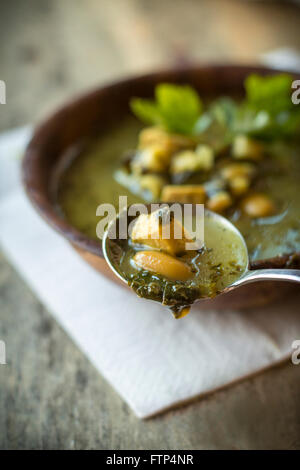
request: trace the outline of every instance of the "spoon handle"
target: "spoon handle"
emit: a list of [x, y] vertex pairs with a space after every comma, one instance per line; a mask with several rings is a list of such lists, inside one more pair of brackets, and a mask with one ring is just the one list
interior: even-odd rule
[[240, 285], [260, 281], [283, 281], [300, 283], [300, 270], [292, 269], [263, 269], [257, 270], [249, 271], [241, 278], [235, 282], [232, 286], [236, 287]]

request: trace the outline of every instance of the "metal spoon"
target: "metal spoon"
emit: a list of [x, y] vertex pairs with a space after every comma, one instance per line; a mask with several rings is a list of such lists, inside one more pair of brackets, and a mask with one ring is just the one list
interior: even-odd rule
[[[223, 289], [219, 294], [230, 291], [242, 285], [259, 281], [275, 281], [300, 282], [300, 270], [294, 269], [269, 269], [249, 270], [249, 259], [247, 247], [244, 238], [237, 228], [226, 218], [216, 213], [205, 209], [205, 216], [207, 216], [223, 226], [227, 230], [229, 230], [238, 235], [241, 246], [245, 253], [247, 258], [246, 268], [239, 278], [234, 282]], [[122, 281], [127, 282], [118, 268], [118, 264], [116, 261], [118, 257], [110, 242], [110, 234], [114, 233], [121, 219], [125, 216], [128, 223], [134, 219], [127, 218], [128, 212], [128, 208], [123, 209], [115, 219], [111, 221], [107, 229], [104, 234], [102, 242], [102, 247], [105, 260], [111, 269]], [[147, 203], [146, 207], [149, 211], [151, 205]], [[166, 205], [170, 206], [174, 203], [162, 203]]]

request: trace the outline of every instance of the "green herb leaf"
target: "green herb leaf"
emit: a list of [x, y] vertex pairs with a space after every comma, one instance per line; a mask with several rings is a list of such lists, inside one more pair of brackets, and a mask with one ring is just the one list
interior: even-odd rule
[[200, 116], [194, 127], [194, 134], [197, 135], [200, 140], [212, 146], [217, 153], [223, 150], [228, 145], [231, 143], [233, 136], [232, 129], [234, 121], [235, 121], [238, 108], [237, 104], [230, 98], [226, 97], [222, 97], [212, 102], [207, 111]]
[[279, 74], [271, 76], [260, 76], [252, 73], [245, 81], [246, 97], [247, 104], [251, 107], [257, 110], [263, 110], [268, 112], [273, 115], [279, 112], [288, 110], [294, 106], [291, 99], [291, 87], [293, 79], [291, 75], [287, 74]]
[[291, 98], [291, 88], [293, 77], [287, 74], [278, 74], [273, 76], [267, 76], [251, 75], [245, 80], [246, 97], [245, 101], [241, 105], [233, 126], [233, 133], [243, 133], [264, 139], [272, 139], [279, 138], [294, 137], [300, 129], [300, 107], [293, 104]]
[[202, 103], [196, 91], [191, 87], [187, 85], [182, 86], [173, 84], [163, 83], [156, 86], [155, 93], [155, 100], [136, 98], [132, 99], [130, 103], [132, 111], [136, 116], [147, 124], [159, 126], [170, 132], [188, 135], [196, 135], [204, 139], [206, 135], [212, 142], [218, 141], [214, 147], [221, 147], [228, 144], [236, 133], [242, 133], [263, 139], [295, 137], [300, 129], [300, 107], [293, 104], [291, 100], [291, 86], [293, 78], [288, 74], [279, 74], [271, 76], [260, 76], [254, 73], [245, 80], [246, 99], [239, 105], [229, 98], [221, 98], [214, 101], [206, 112], [202, 114]]
[[228, 97], [222, 97], [213, 102], [210, 108], [211, 113], [219, 123], [221, 125], [231, 128], [234, 121], [236, 117], [238, 107], [235, 101]]
[[157, 105], [154, 101], [146, 99], [137, 98], [133, 98], [130, 102], [131, 109], [136, 116], [142, 121], [148, 124], [154, 125], [158, 125], [162, 124], [162, 117], [159, 110]]
[[155, 90], [155, 101], [146, 99], [137, 98], [133, 98], [130, 103], [131, 109], [136, 116], [147, 124], [158, 125], [170, 132], [182, 134], [192, 134], [194, 126], [201, 113], [202, 105], [201, 101], [196, 91], [188, 85], [182, 86], [172, 84], [162, 83], [157, 86]]
[[188, 85], [182, 86], [164, 83], [166, 84], [160, 84], [156, 87], [155, 92], [156, 99], [158, 106], [168, 130], [172, 132], [183, 134], [191, 134], [194, 126], [202, 110], [202, 103], [196, 91]]

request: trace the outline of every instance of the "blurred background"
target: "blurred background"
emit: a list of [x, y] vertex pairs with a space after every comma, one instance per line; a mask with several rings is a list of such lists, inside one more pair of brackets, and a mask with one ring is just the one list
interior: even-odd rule
[[2, 1], [0, 20], [0, 78], [7, 83], [7, 104], [0, 114], [0, 130], [37, 120], [53, 109], [65, 99], [92, 86], [130, 74], [139, 73], [155, 68], [191, 61], [240, 62], [256, 62], [262, 54], [277, 48], [288, 47], [300, 50], [300, 8], [298, 2], [277, 1], [223, 0], [30, 0]]

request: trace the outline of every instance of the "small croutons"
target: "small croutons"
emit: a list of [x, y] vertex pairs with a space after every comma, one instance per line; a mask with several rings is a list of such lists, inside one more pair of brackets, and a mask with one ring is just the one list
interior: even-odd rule
[[228, 181], [234, 178], [239, 177], [244, 177], [251, 178], [255, 175], [256, 171], [256, 168], [254, 164], [250, 163], [242, 162], [244, 163], [231, 163], [223, 167], [220, 172], [222, 177]]
[[149, 246], [166, 252], [172, 255], [175, 255], [184, 252], [186, 243], [192, 243], [192, 239], [179, 221], [175, 219], [174, 214], [166, 207], [154, 212], [148, 215], [142, 214], [137, 218], [131, 232], [131, 239], [133, 243]]
[[213, 168], [214, 162], [214, 152], [212, 148], [210, 146], [202, 144], [200, 144], [196, 147], [195, 152], [197, 156], [198, 164], [200, 167], [201, 165], [201, 170], [207, 171]]
[[250, 163], [242, 162], [244, 163], [232, 163], [225, 166], [221, 169], [221, 175], [226, 181], [229, 186], [231, 193], [235, 196], [239, 197], [247, 192], [251, 184], [251, 182], [256, 171], [256, 168], [254, 164]]
[[170, 170], [171, 174], [175, 174], [187, 172], [206, 171], [212, 168], [214, 160], [214, 155], [213, 150], [209, 147], [205, 145], [197, 146], [197, 151], [186, 150], [176, 154], [172, 159], [170, 166]]
[[176, 280], [185, 281], [192, 277], [192, 273], [189, 267], [183, 262], [171, 256], [161, 252], [157, 251], [140, 251], [135, 254], [133, 258], [133, 262], [137, 267], [163, 276], [171, 280]]
[[256, 161], [261, 159], [264, 154], [264, 146], [259, 142], [252, 139], [245, 135], [237, 135], [234, 140], [232, 150], [233, 157], [237, 159], [247, 159]]
[[144, 171], [155, 172], [165, 172], [168, 167], [170, 159], [170, 155], [165, 151], [164, 147], [156, 145], [152, 145], [142, 150], [138, 151], [136, 155], [131, 162], [130, 166], [133, 173], [137, 175], [141, 175]]
[[215, 212], [222, 212], [229, 208], [233, 203], [232, 197], [230, 195], [227, 191], [219, 191], [210, 197], [207, 202], [207, 208]]
[[188, 172], [193, 172], [197, 170], [197, 163], [195, 151], [187, 150], [176, 154], [172, 159], [170, 166], [170, 173], [173, 174]]
[[164, 148], [169, 155], [181, 149], [193, 147], [194, 142], [191, 138], [181, 135], [175, 134], [171, 134], [164, 130], [158, 127], [147, 127], [140, 132], [139, 137], [139, 148], [143, 149], [153, 145], [157, 145]]
[[201, 185], [166, 185], [163, 189], [161, 195], [161, 200], [164, 202], [176, 202], [196, 204], [201, 204], [205, 202], [206, 196], [205, 188]]
[[229, 180], [229, 187], [231, 192], [234, 196], [238, 197], [245, 194], [249, 189], [250, 185], [250, 180], [248, 177], [244, 176], [237, 176]]
[[266, 217], [274, 214], [276, 209], [273, 201], [267, 196], [263, 194], [257, 193], [248, 196], [244, 198], [241, 202], [241, 208], [244, 213], [248, 216], [252, 218]]
[[159, 175], [151, 174], [145, 174], [147, 175], [142, 175], [139, 180], [141, 188], [150, 192], [152, 196], [152, 199], [159, 199], [163, 186], [165, 183], [165, 179]]

